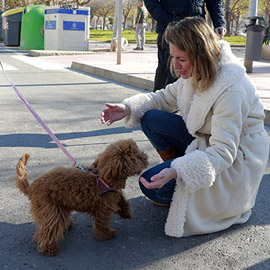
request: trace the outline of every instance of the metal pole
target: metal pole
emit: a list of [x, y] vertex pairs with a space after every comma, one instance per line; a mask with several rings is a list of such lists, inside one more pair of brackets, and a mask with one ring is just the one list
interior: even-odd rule
[[4, 13], [5, 9], [5, 0], [2, 0], [2, 10]]
[[116, 3], [114, 17], [113, 32], [113, 34], [112, 41], [117, 35], [118, 19], [118, 8], [119, 10], [118, 5], [118, 0]]
[[[257, 16], [257, 6], [258, 0], [249, 0], [249, 6], [248, 17], [252, 17]], [[253, 62], [254, 61], [250, 60], [245, 59], [244, 61], [244, 65], [246, 69], [247, 74], [248, 73], [252, 73], [252, 70]], [[248, 45], [246, 42], [246, 51], [247, 49], [247, 45]]]
[[118, 34], [118, 38], [117, 51], [117, 64], [121, 64], [121, 46], [122, 30], [122, 8], [123, 10], [122, 4], [122, 0], [118, 0], [118, 32], [117, 30]]
[[249, 6], [248, 17], [257, 16], [257, 6], [258, 0], [250, 0], [249, 2]]

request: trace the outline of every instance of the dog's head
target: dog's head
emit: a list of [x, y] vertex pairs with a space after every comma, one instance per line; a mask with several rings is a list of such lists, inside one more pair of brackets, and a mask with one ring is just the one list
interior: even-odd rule
[[120, 140], [115, 143], [109, 145], [104, 152], [99, 154], [97, 158], [92, 165], [93, 167], [97, 168], [100, 177], [103, 179], [111, 186], [115, 189], [121, 189], [125, 188], [125, 183], [127, 178], [131, 176], [139, 174], [148, 166], [147, 155], [143, 152], [139, 150], [137, 145], [131, 138], [126, 140]]

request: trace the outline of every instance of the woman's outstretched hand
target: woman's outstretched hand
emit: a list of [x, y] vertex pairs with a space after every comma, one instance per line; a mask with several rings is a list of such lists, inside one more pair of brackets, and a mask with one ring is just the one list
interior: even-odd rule
[[105, 105], [107, 108], [102, 111], [101, 114], [101, 120], [102, 124], [108, 123], [107, 124], [108, 126], [115, 122], [116, 121], [120, 120], [129, 115], [130, 115], [130, 111], [129, 107], [123, 104], [112, 104], [106, 103]]
[[157, 174], [151, 177], [151, 182], [149, 183], [146, 179], [142, 177], [140, 178], [140, 182], [148, 189], [160, 188], [165, 185], [165, 184], [171, 180], [176, 178], [177, 176], [176, 170], [173, 168], [166, 168], [162, 170]]

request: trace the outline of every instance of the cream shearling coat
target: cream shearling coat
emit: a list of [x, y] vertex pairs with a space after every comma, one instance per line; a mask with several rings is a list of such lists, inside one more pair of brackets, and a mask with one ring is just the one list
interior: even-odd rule
[[173, 112], [177, 108], [182, 116], [190, 134], [197, 138], [187, 148], [185, 156], [177, 158], [171, 163], [171, 167], [178, 168], [183, 178], [178, 179], [169, 211], [165, 228], [165, 233], [170, 236], [177, 237], [216, 232], [227, 228], [234, 224], [245, 223], [251, 215], [251, 210], [254, 206], [258, 188], [266, 167], [269, 151], [269, 141], [263, 122], [264, 116], [263, 107], [259, 99], [258, 93], [246, 74], [244, 67], [232, 53], [229, 44], [224, 41], [220, 41], [222, 49], [222, 56], [219, 65], [219, 71], [215, 83], [206, 91], [202, 93], [195, 92], [190, 83], [190, 79], [180, 79], [163, 89], [154, 93], [140, 94], [126, 99], [122, 102], [130, 107], [131, 115], [125, 119], [126, 127], [132, 127], [140, 124], [140, 120], [147, 111], [155, 109]]

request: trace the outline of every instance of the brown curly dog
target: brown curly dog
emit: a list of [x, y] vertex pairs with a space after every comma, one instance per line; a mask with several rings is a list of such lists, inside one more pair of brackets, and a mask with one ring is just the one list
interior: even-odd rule
[[72, 211], [85, 212], [94, 219], [93, 230], [97, 239], [102, 240], [108, 240], [115, 236], [116, 232], [109, 227], [109, 223], [112, 214], [117, 214], [123, 218], [130, 218], [129, 204], [123, 196], [122, 191], [125, 187], [126, 179], [131, 176], [142, 173], [140, 172], [148, 166], [147, 155], [139, 150], [136, 144], [131, 138], [127, 140], [121, 140], [108, 146], [104, 152], [99, 154], [97, 158], [90, 167], [85, 167], [85, 170], [75, 167], [71, 168], [57, 167], [42, 175], [35, 179], [30, 186], [26, 169], [26, 164], [30, 155], [26, 153], [22, 156], [17, 165], [15, 179], [16, 185], [24, 194], [28, 196], [31, 202], [31, 212], [38, 227], [34, 237], [38, 242], [38, 250], [45, 255], [53, 256], [57, 254], [59, 250], [59, 241], [63, 239], [63, 235], [73, 223], [71, 216]]

